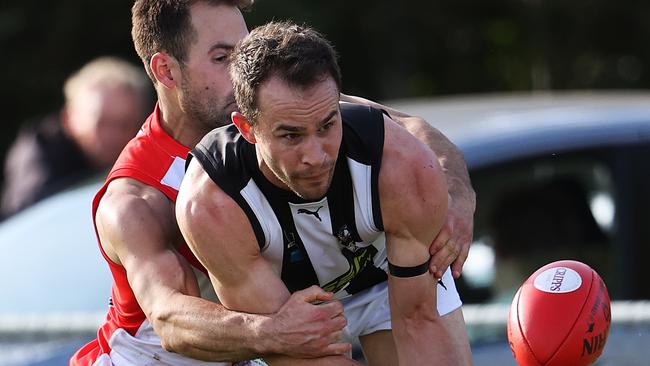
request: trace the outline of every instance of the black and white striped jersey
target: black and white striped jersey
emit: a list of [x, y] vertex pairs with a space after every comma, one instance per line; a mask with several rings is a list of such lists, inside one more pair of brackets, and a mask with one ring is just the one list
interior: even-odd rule
[[340, 103], [343, 122], [343, 137], [332, 182], [326, 196], [317, 201], [307, 201], [288, 191], [271, 184], [259, 169], [254, 145], [247, 142], [233, 125], [214, 130], [204, 137], [191, 153], [191, 157], [196, 158], [214, 182], [239, 204], [249, 219], [264, 258], [268, 260], [291, 292], [316, 284], [340, 297], [355, 293], [386, 280], [386, 255], [378, 188], [378, 178], [381, 165], [384, 137], [383, 115], [381, 111], [366, 107]]

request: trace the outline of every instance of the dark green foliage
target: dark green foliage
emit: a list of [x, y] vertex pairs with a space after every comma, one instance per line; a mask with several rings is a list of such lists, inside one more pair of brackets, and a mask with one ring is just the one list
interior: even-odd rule
[[[650, 23], [645, 19], [650, 12], [650, 2], [639, 0], [606, 1], [602, 0], [475, 0], [357, 1], [258, 0], [252, 12], [245, 15], [251, 27], [273, 19], [310, 24], [329, 38], [339, 52], [344, 91], [380, 100], [427, 95], [542, 89], [620, 88], [650, 88]], [[0, 156], [14, 136], [17, 126], [28, 118], [56, 109], [61, 103], [61, 85], [66, 76], [87, 61], [99, 55], [114, 54], [139, 62], [130, 40], [130, 9], [132, 0], [61, 1], [13, 0], [0, 4], [0, 45], [3, 88], [4, 133], [0, 137]]]

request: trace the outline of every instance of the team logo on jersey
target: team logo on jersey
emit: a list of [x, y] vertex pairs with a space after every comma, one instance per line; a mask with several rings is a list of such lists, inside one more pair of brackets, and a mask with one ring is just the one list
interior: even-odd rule
[[315, 211], [311, 211], [307, 209], [301, 208], [297, 210], [297, 213], [299, 214], [303, 213], [302, 214], [312, 215], [322, 222], [322, 220], [318, 212], [320, 209], [324, 207], [325, 206], [321, 206]]
[[352, 234], [349, 230], [347, 225], [343, 225], [338, 231], [335, 236], [336, 236], [342, 246], [347, 249], [353, 253], [357, 251], [359, 247], [352, 236]]

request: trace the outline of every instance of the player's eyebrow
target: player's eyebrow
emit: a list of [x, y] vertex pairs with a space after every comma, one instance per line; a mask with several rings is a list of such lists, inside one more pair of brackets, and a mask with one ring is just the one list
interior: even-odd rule
[[[305, 128], [303, 127], [295, 126], [287, 124], [281, 124], [279, 125], [272, 130], [275, 132], [280, 131], [297, 132], [301, 132], [305, 130]], [[318, 122], [318, 126], [321, 126], [326, 123], [333, 117], [337, 114], [338, 110], [333, 110], [324, 118], [320, 121]]]
[[333, 117], [337, 114], [338, 110], [333, 110], [324, 118], [319, 122], [319, 126], [321, 126], [326, 123]]
[[214, 44], [209, 48], [208, 53], [210, 53], [218, 49], [223, 49], [229, 51], [233, 50], [235, 46], [233, 44], [224, 42], [218, 42]]
[[299, 132], [303, 131], [306, 129], [303, 127], [296, 126], [285, 124], [281, 124], [274, 128], [274, 131], [280, 131]]

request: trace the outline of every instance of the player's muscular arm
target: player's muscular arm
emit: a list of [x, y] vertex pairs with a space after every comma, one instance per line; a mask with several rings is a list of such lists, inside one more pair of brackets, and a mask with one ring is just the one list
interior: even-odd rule
[[[386, 235], [389, 263], [401, 267], [417, 267], [430, 259], [429, 244], [438, 233], [443, 225], [447, 207], [447, 191], [444, 177], [435, 155], [429, 149], [386, 118], [385, 123], [385, 145], [379, 184], [382, 213]], [[389, 274], [389, 287], [393, 333], [400, 363], [405, 365], [429, 363], [435, 360], [437, 365], [462, 365], [465, 358], [459, 356], [465, 349], [458, 349], [452, 339], [458, 329], [450, 330], [443, 317], [438, 316], [436, 300], [436, 282], [432, 274], [426, 271], [424, 273], [399, 277]]]
[[[266, 314], [276, 312], [289, 297], [289, 293], [286, 287], [272, 267], [262, 256], [250, 223], [241, 208], [211, 180], [195, 159], [189, 167], [181, 188], [176, 209], [179, 225], [187, 242], [197, 257], [208, 270], [217, 294], [224, 305], [228, 308], [249, 313]], [[341, 356], [328, 357], [317, 359], [290, 359], [285, 356], [269, 355], [264, 359], [272, 365], [355, 365], [353, 361]], [[305, 304], [315, 309], [313, 323], [329, 323], [344, 324], [342, 304], [336, 302], [321, 305]], [[332, 348], [344, 353], [350, 349], [348, 344], [337, 343], [340, 332], [327, 333], [317, 327], [313, 327], [311, 336], [315, 338], [326, 337]], [[327, 300], [332, 298], [314, 297], [312, 301]], [[335, 314], [329, 309], [336, 309]]]
[[360, 97], [341, 94], [342, 101], [366, 105], [387, 111], [391, 118], [434, 151], [444, 172], [450, 197], [447, 217], [443, 226], [430, 247], [430, 251], [433, 256], [430, 266], [431, 271], [440, 279], [445, 269], [451, 264], [454, 277], [459, 277], [468, 254], [473, 232], [473, 216], [475, 208], [475, 193], [472, 187], [462, 152], [438, 130], [433, 127], [420, 117], [414, 117], [394, 109]]
[[[124, 266], [127, 272], [129, 282], [140, 304], [166, 349], [193, 358], [212, 361], [232, 361], [245, 359], [268, 352], [281, 352], [311, 355], [331, 354], [325, 342], [307, 342], [305, 334], [297, 333], [293, 318], [282, 310], [271, 317], [233, 312], [218, 304], [199, 298], [197, 284], [189, 264], [176, 251], [172, 244], [181, 238], [175, 220], [174, 207], [163, 194], [152, 188], [127, 178], [113, 181], [101, 202], [96, 217], [99, 233], [106, 252], [113, 261]], [[295, 297], [292, 302], [285, 305], [293, 316], [306, 323], [310, 315], [301, 305], [301, 298]], [[290, 326], [284, 334], [275, 330], [281, 326]], [[314, 294], [303, 294], [308, 297]]]
[[343, 101], [365, 105], [386, 111], [392, 120], [408, 130], [411, 134], [427, 145], [437, 155], [439, 163], [442, 168], [445, 175], [449, 191], [453, 198], [464, 201], [463, 203], [473, 210], [475, 203], [475, 193], [471, 185], [467, 169], [462, 152], [443, 134], [438, 130], [421, 118], [416, 116], [411, 116], [405, 113], [384, 105], [356, 96], [352, 96], [341, 94], [341, 100]]
[[223, 307], [200, 298], [196, 281], [188, 263], [175, 250], [172, 244], [180, 238], [174, 219], [173, 204], [159, 191], [128, 179], [120, 179], [111, 184], [98, 209], [96, 219], [99, 233], [106, 252], [114, 261], [124, 266], [128, 275], [129, 282], [140, 304], [166, 349], [192, 357], [207, 360], [240, 359], [254, 355], [254, 349], [240, 346], [227, 347], [242, 340], [237, 325], [246, 320], [235, 314], [229, 314]]

